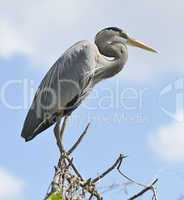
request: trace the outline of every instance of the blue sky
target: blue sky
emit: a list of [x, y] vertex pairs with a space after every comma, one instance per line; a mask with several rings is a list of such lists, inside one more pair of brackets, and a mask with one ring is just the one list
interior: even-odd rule
[[[0, 86], [1, 130], [0, 151], [0, 200], [23, 200], [42, 199], [52, 178], [54, 166], [58, 158], [58, 153], [51, 127], [30, 143], [25, 143], [20, 136], [21, 129], [33, 95], [42, 78], [52, 64], [66, 49], [79, 40], [86, 39], [93, 41], [96, 32], [107, 26], [116, 26], [126, 30], [131, 35], [155, 47], [160, 53], [156, 55], [145, 52], [140, 49], [129, 47], [129, 60], [121, 73], [111, 79], [99, 83], [94, 89], [91, 94], [73, 114], [67, 126], [65, 140], [67, 146], [71, 145], [74, 140], [82, 131], [89, 120], [91, 124], [88, 135], [74, 155], [77, 160], [77, 165], [86, 177], [94, 176], [113, 162], [120, 152], [129, 155], [123, 166], [124, 172], [135, 179], [147, 183], [156, 176], [160, 179], [157, 187], [159, 199], [179, 200], [184, 191], [184, 103], [183, 37], [184, 33], [183, 21], [184, 17], [183, 10], [184, 3], [180, 0], [170, 1], [162, 0], [148, 1], [144, 0], [136, 1], [96, 1], [73, 0], [63, 1], [38, 1], [34, 0], [30, 2], [20, 0], [10, 1], [0, 1], [0, 67], [1, 71]], [[123, 185], [124, 180], [113, 172], [100, 186], [107, 186], [117, 183]], [[105, 194], [106, 199], [126, 199], [121, 187], [114, 191]], [[129, 195], [136, 191], [136, 187], [129, 187]], [[149, 195], [143, 199], [151, 199]], [[24, 87], [28, 93], [26, 95]]]

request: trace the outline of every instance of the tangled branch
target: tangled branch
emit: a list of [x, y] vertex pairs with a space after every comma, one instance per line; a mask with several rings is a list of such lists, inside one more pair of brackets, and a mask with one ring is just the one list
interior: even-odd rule
[[61, 200], [81, 200], [86, 199], [90, 200], [94, 198], [98, 200], [103, 200], [103, 198], [96, 186], [97, 183], [114, 170], [117, 170], [118, 173], [131, 183], [143, 188], [142, 190], [128, 199], [129, 200], [133, 200], [143, 195], [148, 191], [152, 191], [153, 195], [152, 200], [158, 200], [155, 188], [155, 185], [159, 179], [155, 179], [150, 185], [145, 185], [138, 182], [130, 178], [121, 171], [122, 163], [127, 156], [120, 154], [113, 164], [101, 174], [94, 178], [84, 179], [80, 172], [77, 168], [71, 155], [76, 149], [80, 144], [87, 132], [89, 128], [90, 124], [87, 125], [83, 132], [69, 150], [65, 150], [63, 141], [65, 128], [66, 127], [67, 117], [65, 117], [63, 121], [61, 128], [60, 126], [61, 122], [61, 118], [58, 119], [54, 129], [55, 138], [60, 152], [60, 157], [57, 166], [55, 167], [55, 171], [54, 176], [52, 182], [49, 187], [48, 191], [44, 200], [48, 200], [51, 195], [55, 194], [59, 195]]

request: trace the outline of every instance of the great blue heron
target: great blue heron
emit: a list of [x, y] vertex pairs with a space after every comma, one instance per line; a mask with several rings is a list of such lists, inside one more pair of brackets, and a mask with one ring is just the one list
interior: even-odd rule
[[25, 121], [21, 135], [27, 141], [31, 140], [40, 133], [55, 123], [57, 119], [71, 114], [71, 112], [79, 106], [82, 101], [88, 94], [90, 90], [95, 84], [104, 79], [112, 77], [121, 71], [127, 60], [128, 54], [127, 45], [135, 46], [152, 52], [156, 52], [154, 49], [130, 37], [126, 32], [119, 28], [113, 27], [109, 27], [98, 32], [95, 38], [95, 44], [88, 41], [81, 41], [75, 44], [66, 51], [55, 63], [48, 72], [42, 81], [37, 91], [32, 104]]

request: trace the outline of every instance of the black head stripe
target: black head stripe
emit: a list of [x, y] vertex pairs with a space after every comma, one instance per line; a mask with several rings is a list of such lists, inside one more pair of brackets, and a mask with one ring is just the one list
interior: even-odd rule
[[128, 37], [127, 33], [122, 30], [122, 29], [115, 27], [108, 27], [101, 30], [101, 31], [97, 33], [97, 36], [104, 32], [105, 31], [113, 31], [117, 32], [123, 37], [127, 39], [128, 39]]
[[116, 27], [110, 27], [103, 29], [106, 30], [110, 30], [120, 32], [122, 32], [122, 30]]
[[120, 29], [121, 28], [113, 27], [109, 27], [104, 29], [105, 30], [110, 30], [118, 32], [122, 35], [121, 36], [127, 39], [128, 39], [128, 37], [127, 33]]

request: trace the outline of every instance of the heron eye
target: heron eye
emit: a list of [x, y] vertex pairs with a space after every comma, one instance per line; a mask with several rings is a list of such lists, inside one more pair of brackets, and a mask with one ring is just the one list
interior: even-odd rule
[[122, 32], [121, 31], [121, 36], [126, 39], [128, 39], [128, 35], [126, 33]]

